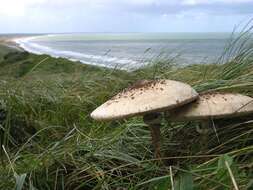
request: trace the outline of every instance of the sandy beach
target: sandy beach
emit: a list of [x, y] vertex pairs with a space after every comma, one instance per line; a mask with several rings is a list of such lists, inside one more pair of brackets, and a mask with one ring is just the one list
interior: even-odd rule
[[19, 51], [24, 51], [24, 50], [19, 44], [15, 42], [17, 39], [29, 37], [33, 36], [35, 35], [29, 34], [1, 34], [0, 37], [0, 44]]

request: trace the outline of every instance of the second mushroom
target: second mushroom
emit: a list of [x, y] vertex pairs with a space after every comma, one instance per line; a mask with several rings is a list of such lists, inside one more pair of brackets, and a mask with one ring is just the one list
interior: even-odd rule
[[198, 99], [190, 104], [184, 106], [179, 109], [175, 109], [167, 112], [168, 118], [173, 121], [200, 121], [202, 126], [203, 130], [208, 130], [208, 127], [212, 126], [212, 119], [230, 118], [242, 116], [247, 115], [253, 113], [253, 98], [251, 97], [240, 94], [215, 92], [211, 93], [205, 93], [200, 95]]

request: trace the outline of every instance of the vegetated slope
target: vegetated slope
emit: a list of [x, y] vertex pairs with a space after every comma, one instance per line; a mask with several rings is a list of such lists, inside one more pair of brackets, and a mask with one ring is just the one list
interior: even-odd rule
[[43, 189], [165, 189], [173, 188], [170, 180], [174, 180], [174, 189], [232, 189], [236, 185], [243, 189], [252, 188], [253, 138], [253, 122], [252, 117], [214, 121], [216, 130], [211, 130], [205, 135], [196, 133], [197, 122], [189, 122], [173, 123], [168, 120], [164, 120], [162, 129], [164, 164], [158, 164], [153, 157], [149, 131], [140, 118], [134, 118], [121, 121], [104, 123], [93, 121], [89, 116], [90, 112], [120, 90], [138, 80], [160, 78], [178, 80], [191, 84], [199, 92], [217, 90], [222, 91], [239, 92], [253, 97], [253, 61], [252, 44], [242, 39], [235, 41], [216, 64], [202, 65], [193, 65], [180, 68], [173, 64], [173, 59], [158, 59], [144, 68], [131, 72], [109, 69], [72, 62], [65, 59], [52, 58], [46, 55], [34, 55], [22, 52], [0, 54], [0, 102], [0, 136], [1, 142], [0, 189], [12, 189], [16, 187]]

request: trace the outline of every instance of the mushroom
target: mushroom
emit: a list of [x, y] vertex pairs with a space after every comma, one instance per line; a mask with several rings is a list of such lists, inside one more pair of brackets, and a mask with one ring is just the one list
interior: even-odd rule
[[213, 93], [206, 93], [199, 96], [198, 100], [193, 102], [178, 109], [173, 110], [166, 113], [173, 121], [192, 121], [197, 120], [201, 121], [201, 125], [203, 129], [201, 130], [197, 127], [197, 131], [201, 133], [208, 130], [208, 127], [211, 126], [212, 119], [229, 118], [241, 116], [253, 113], [253, 98], [241, 94], [225, 93], [211, 92]]
[[197, 92], [187, 84], [181, 82], [169, 80], [142, 80], [127, 88], [103, 104], [91, 113], [91, 117], [96, 120], [105, 121], [127, 118], [140, 115], [143, 116], [143, 120], [149, 127], [151, 131], [152, 141], [155, 151], [155, 158], [161, 158], [160, 149], [160, 136], [161, 116], [160, 112], [167, 110], [173, 109], [188, 103], [194, 101], [198, 96]]

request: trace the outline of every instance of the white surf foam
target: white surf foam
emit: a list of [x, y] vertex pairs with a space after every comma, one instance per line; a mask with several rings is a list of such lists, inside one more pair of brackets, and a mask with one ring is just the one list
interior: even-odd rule
[[86, 64], [90, 64], [112, 68], [118, 67], [116, 68], [127, 70], [132, 70], [137, 68], [147, 63], [142, 62], [142, 63], [135, 60], [125, 58], [121, 58], [105, 55], [98, 55], [86, 54], [84, 53], [65, 50], [59, 50], [43, 45], [38, 44], [35, 40], [37, 40], [42, 37], [51, 37], [56, 35], [45, 35], [43, 36], [38, 36], [28, 37], [16, 39], [14, 41], [27, 51], [36, 54], [47, 54], [52, 56], [53, 57], [60, 58], [58, 57], [66, 58], [72, 61], [79, 61]]

